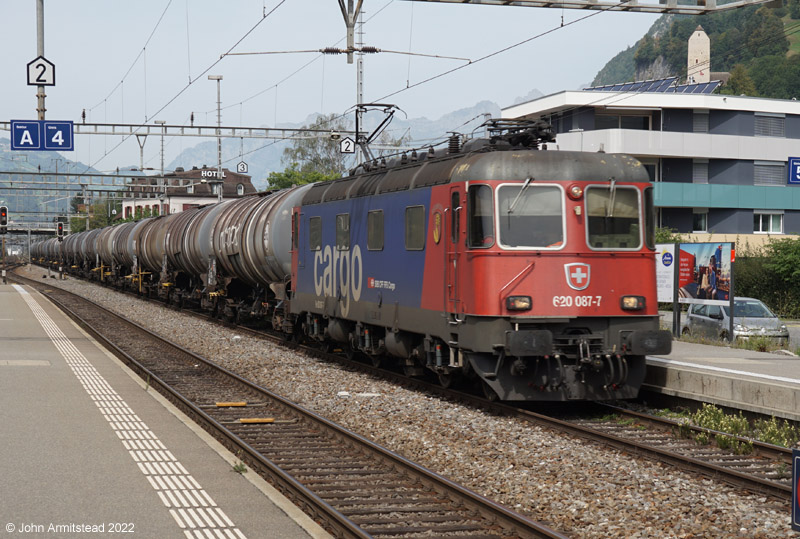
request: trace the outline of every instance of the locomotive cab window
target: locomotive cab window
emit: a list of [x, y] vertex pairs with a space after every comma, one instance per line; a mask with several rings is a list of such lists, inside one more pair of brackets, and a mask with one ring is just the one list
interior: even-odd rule
[[540, 248], [558, 249], [564, 245], [564, 222], [563, 215], [564, 199], [562, 191], [559, 187], [551, 185], [534, 185], [530, 179], [522, 183], [500, 185], [497, 190], [497, 215], [499, 242], [502, 247], [509, 249]]
[[313, 251], [317, 251], [321, 249], [322, 238], [321, 223], [321, 217], [311, 217], [309, 220], [309, 224], [308, 228], [309, 232], [309, 250]]
[[587, 240], [590, 248], [597, 249], [639, 249], [641, 245], [641, 226], [639, 192], [635, 187], [619, 187], [611, 184], [600, 186], [591, 186], [586, 189]]
[[468, 194], [468, 229], [469, 247], [474, 248], [486, 248], [494, 245], [494, 226], [493, 228], [494, 217], [492, 199], [492, 190], [490, 186], [486, 185], [474, 185], [469, 187]]
[[350, 218], [349, 214], [338, 214], [336, 217], [336, 246], [338, 251], [345, 251], [350, 249]]
[[384, 244], [384, 215], [383, 210], [368, 211], [367, 234], [367, 246], [368, 250], [383, 250]]
[[424, 206], [411, 206], [406, 208], [405, 219], [405, 246], [407, 250], [423, 250], [425, 241], [425, 211]]

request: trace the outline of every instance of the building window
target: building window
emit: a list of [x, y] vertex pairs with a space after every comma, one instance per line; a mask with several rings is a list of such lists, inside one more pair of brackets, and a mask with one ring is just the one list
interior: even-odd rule
[[383, 210], [368, 211], [368, 229], [367, 246], [368, 250], [383, 250], [384, 244], [384, 217]]
[[756, 211], [754, 214], [754, 232], [758, 233], [783, 234], [783, 213], [771, 212], [773, 213]]
[[708, 160], [698, 159], [693, 160], [693, 178], [692, 176], [693, 183], [700, 184], [708, 184], [708, 168], [709, 164]]
[[195, 192], [195, 186], [194, 184], [190, 184], [186, 186], [186, 193], [189, 194], [194, 194]]
[[756, 161], [754, 164], [754, 185], [759, 186], [781, 186], [786, 184], [786, 179], [785, 164], [781, 162], [767, 161]]
[[625, 129], [646, 130], [650, 130], [650, 117], [646, 115], [624, 115], [602, 114], [595, 114], [595, 130], [606, 129]]
[[336, 246], [338, 251], [348, 251], [350, 248], [350, 237], [349, 218], [349, 214], [338, 214], [336, 217]]
[[245, 190], [244, 185], [240, 183], [239, 185], [238, 183], [236, 189], [237, 195], [241, 196], [244, 195]]
[[423, 250], [425, 241], [425, 210], [424, 206], [412, 206], [406, 208], [405, 217], [405, 246], [407, 250]]
[[708, 209], [695, 209], [693, 212], [693, 232], [706, 233], [708, 232]]
[[709, 133], [709, 115], [708, 111], [699, 111], [695, 110], [693, 116], [693, 133]]
[[755, 115], [755, 136], [772, 137], [785, 137], [785, 115], [781, 114], [757, 113]]

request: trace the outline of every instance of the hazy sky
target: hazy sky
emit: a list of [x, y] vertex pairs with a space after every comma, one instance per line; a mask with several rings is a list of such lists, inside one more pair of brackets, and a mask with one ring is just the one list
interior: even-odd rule
[[[337, 0], [136, 0], [44, 0], [45, 57], [56, 65], [56, 86], [46, 88], [47, 120], [79, 120], [85, 108], [88, 123], [139, 123], [163, 120], [170, 124], [187, 124], [193, 111], [196, 124], [216, 124], [216, 83], [206, 77], [220, 74], [224, 125], [271, 126], [287, 122], [302, 122], [313, 112], [345, 113], [356, 102], [356, 64], [347, 64], [346, 56], [287, 52], [345, 46], [345, 26]], [[433, 118], [487, 99], [505, 107], [535, 88], [547, 94], [587, 85], [609, 58], [639, 40], [658, 16], [650, 14], [426, 3], [397, 0], [364, 0], [364, 44], [385, 50], [461, 58], [451, 59], [384, 53], [365, 56], [364, 101], [397, 104], [409, 118]], [[0, 94], [0, 120], [36, 120], [36, 87], [27, 85], [26, 65], [37, 56], [36, 27], [36, 0], [7, 0], [0, 2], [2, 90]], [[139, 162], [138, 144], [132, 138], [113, 151], [121, 137], [79, 136], [69, 157], [105, 170]], [[166, 161], [202, 139], [169, 140]], [[151, 167], [157, 160], [158, 144], [147, 142], [144, 157]], [[280, 54], [219, 57], [227, 52], [285, 52]], [[532, 38], [529, 42], [480, 61], [483, 57]], [[428, 79], [463, 65], [461, 69], [424, 83]], [[8, 132], [0, 131], [0, 138], [8, 138]]]

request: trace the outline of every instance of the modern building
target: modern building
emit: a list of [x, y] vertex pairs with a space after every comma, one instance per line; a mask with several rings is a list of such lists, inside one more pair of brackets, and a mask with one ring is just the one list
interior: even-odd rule
[[234, 198], [255, 193], [257, 189], [252, 185], [250, 176], [228, 170], [222, 169], [222, 182], [217, 181], [218, 172], [216, 168], [207, 168], [204, 164], [202, 168], [194, 167], [188, 171], [181, 168], [172, 173], [165, 174], [163, 183], [160, 177], [146, 176], [133, 178], [127, 187], [127, 197], [123, 199], [122, 218], [133, 217], [138, 212], [149, 211], [151, 215], [171, 214], [183, 211], [189, 208], [217, 202], [221, 188], [223, 199]]
[[641, 160], [654, 182], [658, 225], [689, 234], [692, 241], [747, 241], [759, 243], [765, 238], [800, 233], [800, 105], [799, 101], [710, 94], [716, 82], [676, 86], [675, 78], [662, 81], [645, 81], [577, 91], [564, 91], [504, 109], [501, 115], [506, 118], [549, 120], [556, 134], [555, 149], [628, 153]]

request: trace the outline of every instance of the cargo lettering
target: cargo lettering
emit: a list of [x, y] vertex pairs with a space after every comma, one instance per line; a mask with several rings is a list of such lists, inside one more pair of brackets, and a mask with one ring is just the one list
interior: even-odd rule
[[363, 273], [361, 251], [357, 244], [349, 251], [340, 251], [327, 244], [323, 249], [316, 251], [314, 258], [314, 287], [316, 296], [338, 297], [341, 309], [342, 316], [348, 316], [351, 301], [359, 302], [362, 287]]

